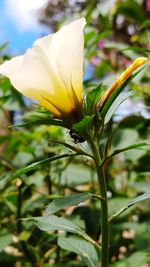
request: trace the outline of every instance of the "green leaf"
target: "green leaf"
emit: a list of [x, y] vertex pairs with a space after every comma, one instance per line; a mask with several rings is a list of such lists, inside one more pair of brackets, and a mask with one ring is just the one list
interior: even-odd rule
[[144, 264], [148, 264], [150, 261], [150, 256], [148, 252], [149, 251], [145, 252], [147, 251], [138, 251], [134, 253], [127, 259], [127, 262], [128, 266], [140, 267], [142, 266], [144, 267]]
[[109, 122], [109, 121], [113, 115], [114, 113], [121, 104], [131, 96], [131, 92], [129, 92], [127, 93], [118, 95], [117, 97], [112, 104], [108, 110], [105, 116], [105, 121], [104, 119], [105, 124]]
[[9, 175], [5, 178], [7, 179], [3, 178], [0, 182], [1, 182], [0, 185], [2, 189], [6, 184], [6, 183], [18, 177], [19, 177], [24, 174], [28, 173], [30, 171], [35, 170], [44, 166], [50, 163], [51, 162], [52, 162], [59, 159], [68, 157], [78, 155], [75, 153], [73, 154], [63, 154], [61, 155], [48, 158], [47, 159], [36, 162], [33, 163], [19, 170], [14, 174], [7, 174]]
[[78, 123], [74, 124], [72, 129], [79, 134], [79, 135], [83, 137], [87, 135], [86, 134], [88, 130], [92, 125], [93, 120], [94, 116], [93, 115], [91, 116], [87, 116]]
[[80, 203], [92, 198], [93, 195], [89, 192], [85, 193], [82, 193], [76, 194], [53, 200], [47, 207], [45, 213], [45, 215], [51, 215], [58, 211], [62, 209], [64, 209], [70, 206], [75, 206], [79, 204]]
[[147, 192], [143, 194], [135, 198], [134, 198], [131, 200], [123, 207], [109, 218], [109, 222], [110, 222], [116, 218], [128, 209], [134, 205], [135, 205], [142, 202], [146, 200], [149, 200], [150, 198], [150, 192]]
[[5, 247], [11, 244], [12, 240], [12, 238], [10, 234], [8, 234], [0, 236], [0, 253], [4, 248], [5, 250]]
[[55, 119], [49, 118], [42, 118], [38, 119], [35, 120], [34, 118], [33, 120], [29, 121], [19, 124], [12, 125], [11, 127], [29, 127], [35, 125], [54, 125], [64, 127], [66, 128], [66, 126], [62, 120]]
[[120, 262], [116, 262], [110, 265], [110, 267], [133, 267], [131, 266], [138, 267], [147, 267], [150, 265], [146, 265], [149, 263], [150, 259], [149, 253], [145, 251], [138, 251], [134, 253], [130, 256], [129, 257], [119, 261]]
[[140, 53], [145, 53], [143, 52], [147, 53], [145, 52], [150, 52], [150, 49], [136, 46], [131, 46], [133, 47], [128, 47], [122, 50], [122, 52], [128, 51], [129, 50], [134, 51]]
[[150, 26], [150, 19], [145, 20], [142, 24], [141, 23], [140, 30], [146, 29], [144, 28], [149, 28]]
[[119, 128], [123, 128], [123, 129], [127, 128], [136, 129], [141, 129], [143, 126], [144, 125], [147, 123], [148, 123], [149, 120], [139, 115], [129, 115], [129, 116], [122, 119], [119, 123]]
[[2, 45], [0, 45], [0, 52], [4, 50], [6, 47], [7, 49], [7, 47], [9, 44], [9, 42], [6, 42]]
[[134, 21], [134, 19], [137, 23], [141, 23], [145, 20], [144, 11], [141, 7], [137, 2], [132, 0], [133, 1], [128, 0], [124, 2], [123, 2], [119, 5], [118, 6], [116, 12], [117, 14], [121, 14], [125, 15], [126, 18], [129, 18]]
[[130, 202], [129, 200], [128, 207], [130, 207], [134, 205], [142, 202], [146, 200], [149, 200], [150, 198], [150, 192], [146, 192], [148, 193], [145, 193], [141, 195], [137, 196], [139, 197], [133, 198]]
[[62, 248], [66, 250], [71, 251], [75, 253], [80, 256], [85, 263], [88, 267], [98, 267], [98, 256], [95, 248], [93, 245], [81, 238], [75, 237], [59, 237], [58, 240], [58, 245]]
[[86, 184], [93, 183], [93, 181], [97, 181], [97, 177], [95, 171], [96, 170], [92, 170], [92, 175], [91, 172], [91, 167], [86, 164], [81, 163], [83, 164], [70, 163], [67, 167], [62, 174], [61, 181], [61, 185], [68, 186], [75, 188], [76, 186]]
[[77, 155], [75, 154], [62, 154], [62, 155], [51, 157], [44, 160], [39, 161], [31, 164], [32, 165], [29, 165], [26, 167], [19, 170], [13, 175], [12, 179], [13, 179], [32, 170], [34, 170], [42, 167], [48, 164], [53, 161], [63, 158], [69, 157], [70, 156]]
[[139, 148], [145, 146], [150, 146], [150, 143], [148, 139], [147, 141], [145, 141], [131, 145], [120, 149], [115, 150], [107, 159], [109, 159], [123, 152], [130, 150]]
[[36, 221], [36, 224], [39, 229], [43, 231], [52, 231], [61, 230], [73, 233], [80, 235], [82, 235], [84, 231], [78, 226], [70, 221], [64, 218], [53, 215], [51, 216], [47, 216], [31, 218]]
[[93, 89], [89, 92], [88, 93], [86, 97], [86, 110], [88, 115], [93, 115], [91, 114], [95, 113], [95, 109], [96, 105], [100, 98], [103, 92], [103, 88], [101, 83], [100, 85], [99, 85], [94, 89]]
[[[117, 197], [110, 198], [108, 202], [108, 206], [109, 216], [111, 217], [115, 214], [117, 214], [118, 210], [121, 210], [123, 206], [127, 206], [130, 199], [126, 197], [115, 196]], [[128, 216], [130, 212], [130, 210], [128, 213], [123, 216]]]
[[[131, 184], [131, 188], [135, 189], [137, 193], [138, 192], [139, 193], [144, 192], [148, 192], [150, 187], [150, 183], [149, 179], [150, 175], [150, 172], [146, 171], [142, 173], [141, 171], [139, 174], [139, 178], [141, 179], [137, 182], [132, 182]], [[147, 180], [145, 179], [148, 178]], [[143, 182], [140, 182], [141, 181]]]
[[34, 220], [35, 221], [38, 228], [43, 231], [56, 231], [60, 230], [76, 234], [80, 236], [92, 244], [100, 249], [100, 245], [89, 236], [87, 235], [83, 229], [76, 224], [72, 222], [65, 218], [56, 216], [54, 215], [49, 216], [35, 217], [25, 219], [21, 219], [25, 221], [32, 220]]
[[99, 36], [98, 40], [101, 40], [107, 37], [111, 36], [112, 32], [107, 30], [108, 31], [103, 31], [103, 32], [99, 34]]
[[7, 183], [11, 180], [11, 176], [14, 174], [11, 173], [7, 173], [0, 176], [0, 190], [3, 190]]

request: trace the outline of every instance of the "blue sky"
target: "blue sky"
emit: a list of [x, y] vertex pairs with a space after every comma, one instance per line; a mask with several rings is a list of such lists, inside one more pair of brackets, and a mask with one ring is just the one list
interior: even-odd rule
[[9, 45], [7, 49], [8, 52], [14, 55], [24, 53], [27, 48], [32, 46], [32, 44], [35, 40], [43, 35], [47, 34], [49, 30], [45, 27], [41, 25], [38, 24], [37, 16], [36, 13], [40, 8], [44, 7], [44, 6], [47, 1], [48, 0], [0, 0], [1, 7], [0, 10], [0, 45], [8, 41]]

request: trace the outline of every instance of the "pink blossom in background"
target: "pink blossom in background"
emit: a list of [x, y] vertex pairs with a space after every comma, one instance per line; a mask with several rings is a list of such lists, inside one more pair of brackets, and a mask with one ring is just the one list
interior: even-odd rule
[[105, 45], [105, 40], [103, 39], [98, 42], [98, 47], [99, 49], [103, 49]]
[[150, 0], [146, 0], [146, 10], [149, 11], [150, 11]]
[[91, 65], [92, 63], [95, 67], [96, 66], [100, 64], [100, 58], [96, 57], [92, 57], [90, 61], [91, 61]]

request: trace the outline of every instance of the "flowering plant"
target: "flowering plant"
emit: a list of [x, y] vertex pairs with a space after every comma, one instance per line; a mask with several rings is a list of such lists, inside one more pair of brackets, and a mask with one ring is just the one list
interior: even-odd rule
[[[28, 49], [25, 55], [15, 57], [10, 60], [3, 63], [0, 67], [0, 73], [8, 77], [15, 88], [24, 95], [31, 99], [38, 101], [38, 103], [53, 114], [53, 119], [49, 118], [49, 124], [56, 124], [64, 127], [70, 130], [71, 135], [75, 140], [75, 144], [65, 143], [57, 141], [63, 144], [75, 153], [56, 156], [46, 159], [42, 162], [35, 163], [32, 165], [15, 173], [11, 178], [15, 178], [33, 169], [37, 165], [39, 166], [64, 157], [81, 155], [92, 160], [95, 165], [99, 186], [99, 194], [94, 194], [88, 192], [58, 199], [51, 202], [45, 212], [44, 216], [32, 218], [37, 224], [42, 231], [63, 230], [80, 236], [80, 238], [67, 240], [72, 246], [75, 241], [76, 247], [73, 251], [79, 254], [88, 266], [99, 266], [99, 261], [102, 267], [107, 267], [109, 255], [109, 224], [118, 216], [129, 207], [150, 197], [148, 193], [130, 201], [128, 206], [124, 207], [116, 213], [109, 217], [108, 212], [108, 206], [107, 187], [105, 175], [105, 164], [114, 156], [124, 151], [147, 145], [147, 142], [142, 142], [110, 153], [112, 137], [111, 132], [103, 150], [101, 147], [101, 138], [106, 126], [117, 107], [121, 104], [124, 99], [120, 98], [120, 94], [124, 88], [139, 72], [132, 73], [147, 61], [147, 58], [143, 57], [138, 58], [105, 90], [102, 84], [90, 91], [84, 97], [82, 88], [83, 78], [83, 52], [84, 42], [83, 31], [85, 24], [85, 19], [81, 18], [65, 26], [56, 33], [42, 38], [36, 41], [31, 49]], [[58, 211], [72, 205], [76, 205], [91, 198], [96, 198], [100, 200], [101, 206], [101, 240], [94, 240], [88, 235], [78, 226], [64, 218], [53, 215]], [[58, 243], [63, 248], [68, 248], [64, 237], [60, 235]], [[85, 141], [89, 145], [87, 150], [76, 144]], [[88, 258], [88, 250], [92, 252], [92, 257]], [[81, 253], [80, 246], [85, 247]]]

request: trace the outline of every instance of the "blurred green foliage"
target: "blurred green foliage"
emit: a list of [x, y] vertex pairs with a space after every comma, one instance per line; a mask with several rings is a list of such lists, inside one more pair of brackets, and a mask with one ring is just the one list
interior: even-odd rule
[[[82, 254], [78, 256], [74, 253], [69, 251], [66, 246], [77, 246], [70, 235], [66, 235], [57, 243], [58, 231], [42, 232], [30, 221], [23, 221], [19, 219], [42, 215], [45, 207], [53, 200], [61, 196], [86, 192], [97, 193], [97, 182], [94, 167], [91, 162], [87, 162], [82, 156], [61, 159], [50, 163], [40, 168], [32, 169], [9, 182], [10, 175], [34, 162], [40, 161], [53, 156], [68, 153], [68, 149], [62, 145], [50, 142], [49, 139], [73, 142], [68, 132], [59, 126], [39, 125], [32, 125], [32, 120], [41, 119], [51, 117], [46, 112], [35, 104], [26, 101], [10, 84], [9, 80], [1, 76], [0, 81], [0, 186], [1, 190], [0, 197], [0, 216], [1, 220], [0, 227], [0, 265], [4, 267], [41, 267], [86, 266], [81, 260]], [[55, 30], [64, 22], [77, 17], [85, 16], [88, 23], [85, 32], [85, 79], [84, 84], [85, 90], [99, 84], [102, 80], [106, 88], [122, 70], [126, 68], [132, 60], [139, 56], [148, 56], [150, 51], [150, 12], [147, 6], [147, 1], [138, 0], [116, 1], [50, 1], [45, 11], [41, 15], [41, 21], [50, 26]], [[150, 263], [150, 231], [149, 216], [150, 208], [148, 202], [144, 202], [134, 207], [129, 209], [118, 218], [112, 222], [110, 229], [110, 267], [148, 267]], [[118, 110], [108, 124], [102, 140], [104, 144], [109, 134], [113, 128], [112, 151], [148, 139], [150, 135], [150, 115], [149, 111], [150, 95], [150, 72], [147, 66], [128, 86], [127, 90], [133, 92], [124, 107]], [[148, 191], [150, 187], [150, 152], [148, 147], [125, 152], [111, 159], [106, 167], [110, 215], [112, 215], [127, 203], [130, 199]], [[58, 211], [58, 215], [63, 215], [67, 218], [71, 218], [72, 222], [84, 228], [89, 235], [97, 241], [99, 237], [99, 219], [100, 210], [99, 201], [95, 200], [85, 202], [77, 207], [71, 207], [63, 211]], [[2, 62], [10, 56], [4, 53], [5, 45], [0, 48]], [[30, 125], [23, 127], [10, 127], [11, 125], [20, 123], [30, 121]], [[78, 246], [74, 250], [78, 254]], [[61, 247], [67, 249], [68, 251], [59, 248]], [[68, 237], [70, 241], [64, 241]]]

